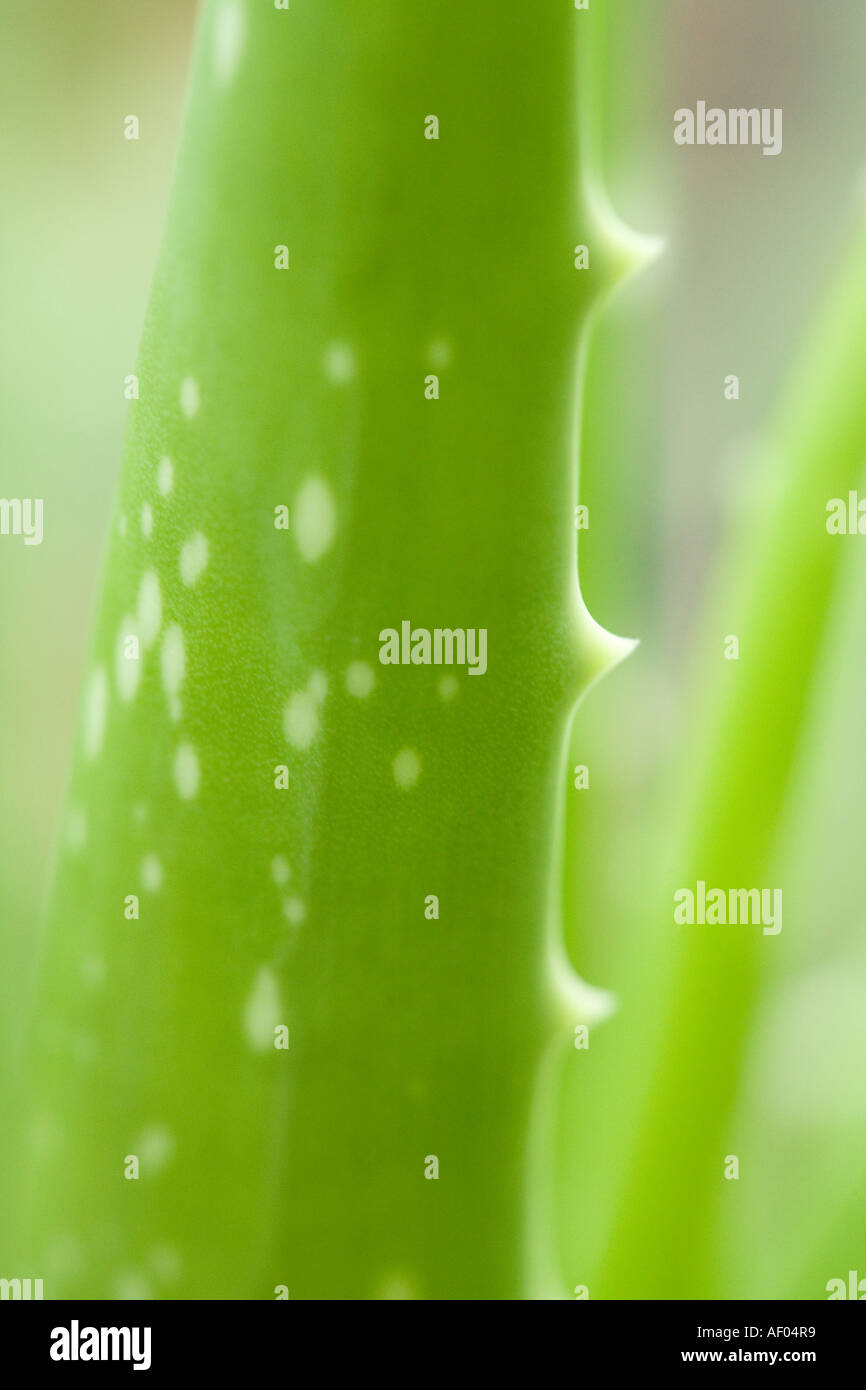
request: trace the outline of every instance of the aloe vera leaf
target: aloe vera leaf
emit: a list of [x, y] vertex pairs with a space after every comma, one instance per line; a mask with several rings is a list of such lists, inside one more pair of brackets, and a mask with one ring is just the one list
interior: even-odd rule
[[[579, 692], [628, 648], [593, 624], [578, 597], [573, 550], [575, 365], [592, 298], [612, 279], [618, 258], [582, 195], [575, 126], [577, 40], [588, 17], [564, 6], [515, 16], [496, 4], [270, 6], [221, 0], [205, 6], [185, 132], [139, 363], [142, 396], [133, 409], [68, 805], [79, 848], [61, 859], [49, 917], [37, 1014], [32, 1161], [40, 1210], [33, 1235], [65, 1240], [79, 1253], [65, 1290], [98, 1297], [516, 1297], [550, 1288], [528, 1188], [539, 1077], [550, 1049], [593, 1002], [556, 950], [550, 924], [554, 816], [567, 724]], [[417, 626], [486, 629], [487, 674], [378, 664], [379, 633], [406, 620]], [[574, 269], [574, 243], [593, 243], [590, 271]], [[428, 114], [442, 122], [438, 141], [424, 139]], [[424, 398], [429, 375], [440, 377], [440, 399]], [[123, 654], [131, 634], [141, 643], [138, 663]], [[439, 897], [439, 919], [424, 917], [428, 895]], [[280, 506], [290, 508], [289, 530], [274, 526]]]

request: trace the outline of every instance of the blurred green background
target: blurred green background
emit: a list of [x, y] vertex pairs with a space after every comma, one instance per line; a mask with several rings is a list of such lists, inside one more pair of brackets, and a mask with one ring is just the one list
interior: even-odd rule
[[[0, 57], [0, 175], [5, 213], [0, 221], [0, 274], [5, 330], [0, 341], [0, 445], [4, 496], [45, 498], [45, 539], [39, 548], [9, 537], [0, 548], [0, 620], [3, 630], [0, 751], [3, 932], [4, 1055], [11, 1056], [21, 1038], [21, 1011], [60, 818], [86, 647], [117, 476], [126, 411], [123, 379], [133, 370], [167, 199], [192, 46], [196, 7], [194, 0], [82, 1], [71, 8], [55, 0], [35, 6], [24, 0], [3, 0]], [[123, 118], [132, 112], [141, 118], [141, 140], [123, 139]]]
[[[641, 638], [640, 651], [587, 697], [576, 718], [571, 762], [591, 767], [591, 790], [578, 794], [567, 779], [569, 944], [581, 975], [625, 1000], [597, 1039], [616, 1038], [616, 1059], [593, 1085], [573, 1067], [565, 1082], [572, 1114], [562, 1144], [563, 1243], [568, 1276], [597, 1294], [651, 1293], [652, 1225], [634, 1226], [622, 1202], [630, 1162], [639, 1163], [643, 1096], [656, 1063], [656, 1042], [625, 1004], [646, 940], [688, 750], [702, 713], [694, 692], [726, 679], [720, 644], [738, 619], [721, 598], [717, 669], [707, 665], [707, 601], [729, 535], [765, 504], [759, 442], [848, 245], [866, 235], [863, 224], [866, 12], [858, 0], [730, 0], [722, 7], [691, 0], [643, 5], [611, 0], [603, 95], [603, 179], [616, 213], [635, 229], [665, 237], [665, 254], [615, 293], [596, 330], [587, 385], [580, 492], [592, 519], [580, 542], [580, 578], [589, 609], [608, 629]], [[0, 255], [5, 331], [0, 340], [0, 435], [4, 496], [45, 498], [45, 542], [37, 549], [7, 538], [0, 545], [0, 619], [3, 629], [0, 743], [3, 1044], [10, 1071], [21, 1040], [39, 922], [57, 834], [87, 640], [125, 425], [124, 377], [132, 369], [165, 208], [194, 32], [194, 0], [80, 0], [76, 5], [0, 0], [0, 177], [4, 193]], [[668, 1215], [682, 1236], [711, 1252], [712, 1272], [693, 1268], [694, 1289], [751, 1297], [822, 1297], [825, 1281], [866, 1262], [864, 1074], [866, 966], [859, 871], [866, 665], [860, 640], [866, 621], [866, 564], [854, 539], [845, 542], [840, 580], [797, 740], [792, 780], [773, 830], [774, 881], [785, 884], [785, 930], [760, 942], [764, 970], [754, 1013], [738, 1022], [743, 1058], [719, 1156], [739, 1154], [742, 1173], [712, 1217], [687, 1188]], [[701, 98], [722, 105], [784, 108], [784, 153], [773, 160], [752, 149], [679, 149], [672, 141], [672, 112]], [[123, 117], [140, 116], [141, 140], [123, 140]], [[726, 374], [740, 376], [740, 400], [724, 400]], [[668, 1003], [662, 993], [649, 1002], [659, 1024]], [[866, 366], [866, 342], [849, 345]]]
[[[843, 306], [863, 282], [864, 90], [859, 78], [866, 42], [866, 13], [856, 3], [614, 5], [607, 56], [604, 178], [616, 211], [631, 226], [665, 236], [667, 252], [611, 302], [596, 335], [587, 388], [581, 491], [592, 521], [580, 540], [580, 579], [590, 610], [612, 630], [640, 636], [643, 646], [577, 711], [571, 761], [591, 767], [590, 792], [568, 791], [569, 851], [565, 888], [573, 955], [581, 974], [619, 995], [622, 1009], [598, 1035], [594, 1066], [567, 1075], [568, 1114], [563, 1144], [564, 1246], [581, 1252], [570, 1267], [592, 1296], [826, 1297], [826, 1281], [864, 1264], [864, 1074], [866, 964], [857, 862], [861, 831], [864, 563], [856, 538], [840, 542], [838, 587], [826, 609], [788, 614], [794, 635], [772, 630], [736, 664], [722, 660], [723, 636], [742, 631], [747, 561], [759, 571], [780, 492], [766, 458], [778, 445], [778, 413], [796, 409], [804, 434], [817, 427], [836, 364], [814, 344], [816, 315], [833, 295]], [[769, 846], [760, 882], [784, 885], [784, 932], [758, 944], [761, 977], [753, 1011], [741, 1006], [738, 975], [705, 978], [695, 997], [669, 986], [674, 946], [669, 889], [696, 881], [676, 852], [690, 837], [683, 815], [712, 826], [717, 802], [720, 839], [711, 849], [736, 884], [738, 833]], [[755, 719], [755, 699], [725, 733], [713, 777], [702, 785], [695, 751], [712, 727], [711, 709], [733, 681], [760, 693], [763, 677], [782, 721], [793, 698], [778, 681], [779, 645], [804, 652], [819, 623], [821, 640], [791, 741], [792, 768], [770, 824], [760, 823], [760, 786], [744, 786], [738, 807], [738, 756], [762, 779], [761, 748], [773, 740], [776, 718]], [[776, 159], [750, 149], [679, 148], [671, 138], [673, 110], [704, 98], [709, 104], [784, 108], [784, 150]], [[661, 1062], [660, 1030], [703, 1008], [717, 1010], [719, 1051], [732, 1055], [733, 1094], [690, 1055], [689, 1031]], [[825, 417], [824, 490], [798, 507], [819, 537], [825, 500], [842, 492], [849, 453], [862, 451], [866, 434], [833, 435]], [[862, 327], [848, 342], [833, 341], [850, 378], [838, 382], [839, 400], [861, 393], [866, 361]], [[796, 531], [765, 588], [782, 613], [802, 559]], [[711, 1113], [718, 1129], [712, 1177], [683, 1156]], [[811, 351], [811, 366], [779, 405], [796, 362]], [[726, 1154], [739, 1155], [740, 1181], [721, 1177]], [[740, 376], [740, 400], [724, 399], [727, 374]]]

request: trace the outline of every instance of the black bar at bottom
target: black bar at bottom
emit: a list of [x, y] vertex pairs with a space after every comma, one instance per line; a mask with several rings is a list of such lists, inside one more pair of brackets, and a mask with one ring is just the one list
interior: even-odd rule
[[[98, 1375], [101, 1370], [155, 1378], [191, 1371], [200, 1385], [270, 1366], [302, 1381], [331, 1370], [343, 1357], [355, 1372], [377, 1373], [386, 1370], [410, 1382], [435, 1372], [438, 1361], [445, 1379], [477, 1355], [489, 1382], [499, 1354], [510, 1359], [521, 1331], [512, 1313], [504, 1330], [486, 1328], [486, 1315], [475, 1310], [470, 1323], [455, 1326], [459, 1349], [449, 1342], [449, 1315], [440, 1309], [418, 1328], [364, 1307], [363, 1322], [356, 1323], [349, 1307], [332, 1305], [324, 1315], [302, 1302], [51, 1302], [4, 1302], [0, 1307], [3, 1369], [15, 1366], [19, 1378], [35, 1371], [53, 1376]], [[605, 1370], [652, 1371], [719, 1365], [726, 1368], [808, 1366], [824, 1374], [841, 1368], [861, 1370], [864, 1324], [859, 1313], [833, 1302], [583, 1302], [563, 1306], [552, 1323], [526, 1325], [527, 1350], [541, 1377], [564, 1357], [576, 1377], [600, 1363]], [[412, 1334], [408, 1359], [402, 1335]]]

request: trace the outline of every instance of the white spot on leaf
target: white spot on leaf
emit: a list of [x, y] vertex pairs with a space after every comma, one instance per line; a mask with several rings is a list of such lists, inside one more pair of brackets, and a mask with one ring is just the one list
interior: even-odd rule
[[306, 916], [306, 908], [304, 902], [298, 897], [285, 898], [283, 905], [283, 914], [286, 920], [293, 926], [299, 926], [304, 920]]
[[393, 774], [397, 786], [403, 789], [408, 789], [414, 787], [419, 779], [421, 768], [420, 760], [417, 753], [412, 748], [405, 748], [396, 755], [393, 764]]
[[196, 795], [200, 781], [200, 771], [198, 758], [194, 748], [188, 743], [183, 743], [178, 747], [174, 762], [174, 778], [177, 789], [181, 797], [185, 799], [191, 799]]
[[131, 1151], [138, 1155], [143, 1176], [152, 1176], [165, 1168], [174, 1156], [175, 1142], [172, 1134], [165, 1125], [155, 1124], [145, 1129]]
[[374, 671], [368, 663], [359, 660], [351, 663], [346, 671], [346, 688], [351, 695], [362, 699], [367, 697], [373, 689], [375, 682]]
[[393, 1273], [383, 1279], [378, 1296], [379, 1300], [396, 1301], [415, 1300], [417, 1296], [413, 1285], [407, 1276], [401, 1273]]
[[452, 351], [451, 346], [448, 340], [444, 338], [439, 338], [431, 342], [428, 353], [430, 364], [438, 370], [446, 367], [451, 363]]
[[271, 873], [274, 883], [280, 886], [288, 882], [290, 875], [290, 867], [285, 857], [281, 855], [276, 855], [273, 859], [271, 865]]
[[173, 484], [173, 465], [171, 459], [166, 456], [159, 462], [157, 473], [157, 483], [159, 491], [162, 496], [168, 496], [172, 490]]
[[309, 563], [315, 563], [331, 548], [336, 532], [336, 511], [329, 483], [317, 475], [310, 475], [302, 486], [296, 500], [294, 512], [294, 536], [303, 559]]
[[180, 558], [180, 571], [182, 580], [187, 586], [191, 586], [196, 582], [207, 565], [208, 555], [208, 543], [206, 538], [201, 532], [197, 532], [185, 542], [182, 548]]
[[134, 619], [127, 617], [122, 621], [116, 642], [115, 657], [115, 675], [118, 691], [122, 699], [128, 702], [134, 698], [138, 688], [141, 672], [141, 658], [138, 643], [138, 625]]
[[259, 969], [243, 1010], [243, 1027], [248, 1044], [254, 1051], [263, 1053], [273, 1048], [276, 1028], [282, 1024], [280, 995], [276, 977], [270, 967], [264, 966]]
[[141, 1272], [128, 1270], [120, 1272], [114, 1284], [114, 1296], [116, 1301], [150, 1301], [153, 1297], [152, 1290], [150, 1284]]
[[191, 377], [187, 377], [182, 381], [180, 389], [180, 403], [183, 414], [188, 418], [192, 418], [197, 414], [200, 404], [199, 390], [197, 382]]
[[284, 731], [289, 742], [298, 749], [306, 749], [312, 744], [318, 732], [319, 726], [319, 718], [317, 702], [310, 691], [300, 691], [292, 695], [285, 706], [283, 719]]
[[104, 738], [108, 705], [108, 682], [104, 668], [100, 666], [91, 675], [86, 698], [84, 721], [84, 747], [87, 758], [92, 760], [100, 753]]
[[354, 378], [356, 370], [356, 363], [352, 348], [344, 342], [334, 342], [327, 348], [324, 359], [325, 373], [334, 384], [346, 384]]
[[150, 854], [145, 857], [141, 865], [141, 878], [144, 888], [150, 892], [157, 892], [163, 885], [163, 871], [162, 866], [157, 856]]

